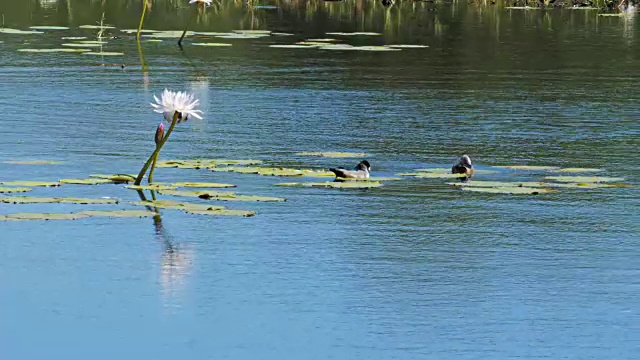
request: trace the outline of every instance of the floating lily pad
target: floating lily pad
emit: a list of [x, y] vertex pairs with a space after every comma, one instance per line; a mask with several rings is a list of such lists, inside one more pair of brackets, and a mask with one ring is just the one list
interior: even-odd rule
[[398, 177], [377, 177], [373, 176], [366, 179], [362, 179], [346, 178], [336, 177], [335, 180], [338, 181], [358, 181], [363, 182], [361, 181], [369, 182], [390, 181], [394, 181], [405, 180], [404, 178]]
[[16, 50], [19, 52], [38, 53], [61, 53], [59, 52], [68, 53], [75, 53], [90, 52], [91, 50], [92, 49], [78, 48], [62, 48], [46, 49], [42, 49], [22, 48], [24, 49], [20, 49]]
[[607, 17], [623, 17], [629, 14], [619, 13], [605, 13], [603, 14], [598, 14], [598, 16]]
[[83, 41], [78, 41], [78, 43], [94, 45], [103, 45], [108, 43], [108, 41], [98, 40], [81, 40]]
[[538, 182], [514, 182], [492, 181], [481, 181], [473, 180], [475, 181], [461, 182], [454, 183], [452, 182], [446, 184], [458, 187], [494, 187], [498, 188], [507, 187], [545, 187], [550, 185], [548, 183]]
[[99, 44], [83, 43], [63, 43], [62, 46], [73, 47], [83, 48], [90, 47], [98, 47], [103, 46]]
[[70, 36], [68, 37], [61, 37], [61, 39], [66, 40], [83, 40], [88, 38], [85, 36]]
[[257, 160], [249, 160], [251, 159], [244, 160], [222, 159], [197, 159], [195, 160], [170, 160], [158, 161], [155, 167], [173, 167], [192, 168], [197, 169], [214, 167], [222, 165], [256, 165], [261, 163], [263, 161]]
[[256, 213], [254, 211], [240, 210], [223, 209], [221, 210], [187, 210], [186, 212], [190, 214], [206, 215], [213, 216], [233, 216], [250, 217], [255, 216]]
[[[422, 169], [416, 169], [415, 172], [419, 174], [420, 173], [432, 173], [451, 174], [451, 168], [426, 168]], [[498, 172], [493, 170], [478, 169], [474, 169], [473, 172], [474, 175], [481, 174], [494, 174]], [[459, 174], [462, 175], [464, 174]]]
[[128, 174], [92, 174], [88, 177], [94, 178], [105, 179], [109, 180], [113, 182], [120, 183], [132, 182], [136, 180], [136, 175]]
[[107, 25], [82, 25], [78, 27], [84, 29], [115, 29], [115, 26]]
[[424, 45], [420, 45], [402, 44], [397, 44], [395, 45], [387, 45], [388, 47], [393, 48], [405, 49], [422, 48], [427, 48], [430, 46]]
[[567, 173], [576, 173], [595, 172], [599, 172], [603, 171], [602, 169], [590, 168], [563, 168], [556, 170], [556, 172]]
[[65, 198], [43, 197], [10, 196], [0, 197], [0, 202], [4, 203], [21, 204], [46, 203], [63, 203], [86, 204], [117, 204], [119, 200], [115, 199], [103, 198], [98, 199], [80, 198]]
[[94, 185], [106, 183], [111, 183], [113, 182], [107, 179], [90, 178], [88, 179], [62, 179], [58, 181], [61, 183], [73, 184], [90, 185]]
[[307, 49], [311, 48], [315, 48], [316, 46], [305, 45], [287, 44], [275, 44], [273, 45], [269, 45], [269, 47], [276, 48], [307, 48]]
[[[120, 29], [119, 31], [130, 34], [134, 34], [138, 32], [138, 29]], [[142, 34], [146, 34], [151, 33], [160, 32], [159, 30], [141, 29], [140, 32]]]
[[556, 166], [537, 166], [521, 165], [517, 165], [509, 166], [511, 165], [506, 165], [504, 166], [496, 166], [494, 167], [506, 168], [514, 170], [538, 171], [551, 171], [556, 170], [559, 168]]
[[320, 49], [325, 50], [357, 50], [357, 47], [347, 44], [331, 44], [329, 45], [320, 47]]
[[21, 186], [30, 187], [49, 187], [60, 186], [60, 182], [55, 182], [33, 181], [0, 181], [0, 184], [3, 185]]
[[146, 217], [158, 215], [158, 213], [156, 212], [144, 210], [114, 210], [110, 211], [104, 210], [89, 210], [75, 213], [75, 215], [86, 215], [86, 217], [116, 217], [120, 218], [131, 217]]
[[69, 29], [68, 27], [60, 26], [31, 26], [28, 28], [36, 30], [65, 30]]
[[333, 42], [342, 41], [342, 40], [330, 38], [319, 38], [315, 39], [308, 39], [304, 41], [313, 42]]
[[77, 213], [16, 213], [14, 214], [9, 214], [4, 216], [0, 216], [0, 221], [13, 220], [73, 220], [85, 218], [89, 217], [89, 215]]
[[0, 193], [20, 193], [32, 191], [32, 189], [31, 188], [19, 187], [0, 187]]
[[545, 188], [519, 187], [462, 187], [461, 189], [465, 191], [479, 192], [486, 193], [501, 194], [524, 195], [535, 195], [554, 192], [554, 190]]
[[300, 41], [302, 42], [297, 42], [296, 45], [311, 46], [318, 47], [331, 46], [336, 45], [331, 43], [326, 42], [310, 41]]
[[60, 161], [39, 160], [38, 160], [18, 160], [14, 161], [4, 161], [2, 162], [8, 164], [23, 165], [53, 165], [62, 164], [62, 162]]
[[235, 33], [237, 34], [232, 34], [216, 36], [217, 38], [228, 39], [256, 39], [271, 36], [268, 34], [251, 34]]
[[300, 152], [295, 155], [308, 156], [313, 156], [333, 158], [357, 158], [366, 157], [367, 155], [366, 153], [344, 152]]
[[16, 29], [8, 28], [0, 28], [0, 33], [11, 34], [44, 34], [44, 32], [34, 30], [28, 31]]
[[293, 36], [296, 34], [288, 33], [278, 32], [275, 32], [271, 33], [271, 35], [282, 36]]
[[120, 56], [124, 55], [124, 53], [118, 52], [86, 52], [82, 53], [85, 55], [89, 55], [106, 56]]
[[275, 184], [276, 186], [299, 187], [312, 187], [335, 188], [355, 188], [359, 189], [366, 188], [375, 188], [384, 186], [382, 183], [375, 181], [350, 181], [346, 182], [299, 182], [281, 183]]
[[[142, 35], [146, 37], [159, 38], [180, 38], [182, 35], [183, 31], [157, 31], [159, 32], [155, 32], [148, 34]], [[185, 37], [192, 36], [195, 34], [193, 31], [187, 31], [185, 35]]]
[[150, 185], [129, 185], [124, 187], [126, 188], [136, 190], [151, 190], [155, 191], [162, 190], [172, 190], [176, 188], [176, 186], [160, 184], [154, 184]]
[[235, 35], [235, 33], [223, 32], [194, 32], [194, 35], [203, 36], [220, 36], [231, 35]]
[[155, 201], [149, 201], [133, 202], [134, 205], [149, 206], [158, 208], [167, 209], [187, 211], [206, 211], [223, 210], [227, 208], [221, 206], [214, 206], [206, 204], [198, 204], [186, 202], [179, 202], [168, 200], [157, 200]]
[[148, 42], [163, 42], [163, 40], [161, 39], [148, 39], [144, 41]]
[[242, 34], [259, 35], [268, 35], [272, 32], [268, 30], [233, 30], [234, 33]]
[[208, 43], [191, 43], [191, 45], [197, 46], [216, 47], [228, 47], [232, 46], [232, 44], [226, 43], [217, 43], [212, 42]]
[[468, 177], [464, 174], [453, 174], [449, 173], [431, 172], [409, 172], [407, 173], [399, 173], [396, 175], [401, 176], [408, 176], [418, 178], [445, 178], [443, 179], [452, 178], [461, 178]]
[[381, 52], [390, 51], [400, 51], [402, 50], [398, 48], [394, 48], [386, 46], [357, 46], [353, 47], [353, 50], [364, 51], [377, 51]]
[[166, 191], [160, 191], [161, 194], [173, 196], [194, 197], [211, 200], [230, 201], [246, 201], [269, 202], [277, 202], [286, 201], [286, 199], [282, 198], [263, 196], [241, 195], [230, 192], [212, 191], [194, 191], [172, 190], [168, 190]]
[[237, 185], [221, 183], [203, 182], [178, 182], [176, 183], [171, 184], [171, 186], [178, 187], [185, 187], [206, 188], [233, 188]]
[[381, 33], [369, 32], [328, 32], [325, 34], [329, 35], [342, 36], [377, 36], [382, 35]]
[[624, 181], [625, 179], [621, 177], [615, 177], [593, 176], [546, 176], [545, 179], [557, 181], [561, 182], [580, 183], [594, 183], [611, 182], [615, 182]]

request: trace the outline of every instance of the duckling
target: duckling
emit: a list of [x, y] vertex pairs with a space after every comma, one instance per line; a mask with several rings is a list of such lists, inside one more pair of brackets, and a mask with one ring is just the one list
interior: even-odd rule
[[460, 158], [459, 162], [452, 166], [452, 174], [465, 174], [467, 175], [467, 179], [471, 178], [474, 172], [470, 157], [469, 156], [465, 154]]
[[333, 172], [336, 176], [336, 177], [348, 179], [368, 179], [370, 176], [371, 167], [369, 162], [367, 160], [363, 160], [356, 166], [355, 170], [348, 170], [341, 168], [330, 168], [329, 171]]

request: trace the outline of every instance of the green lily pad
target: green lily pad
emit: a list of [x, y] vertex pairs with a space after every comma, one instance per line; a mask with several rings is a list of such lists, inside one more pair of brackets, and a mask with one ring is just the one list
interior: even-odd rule
[[426, 45], [421, 45], [403, 44], [397, 44], [395, 45], [387, 45], [388, 47], [393, 48], [405, 49], [422, 48], [426, 48], [430, 47]]
[[107, 179], [113, 182], [120, 183], [131, 182], [135, 181], [137, 175], [127, 174], [92, 174], [88, 176], [91, 178]]
[[227, 208], [221, 206], [214, 206], [207, 204], [200, 204], [185, 202], [179, 202], [168, 200], [157, 200], [155, 201], [148, 201], [132, 202], [131, 204], [135, 205], [148, 206], [165, 209], [179, 210], [186, 211], [206, 211], [223, 210]]
[[269, 45], [269, 47], [274, 48], [307, 48], [305, 49], [315, 48], [316, 46], [305, 45], [289, 44], [272, 44], [274, 45]]
[[89, 217], [89, 215], [77, 213], [14, 213], [16, 214], [11, 214], [0, 216], [0, 221], [13, 220], [73, 220], [85, 218]]
[[43, 197], [12, 196], [7, 196], [5, 197], [0, 197], [0, 202], [4, 203], [21, 204], [48, 203], [63, 203], [86, 204], [118, 204], [118, 199], [102, 198], [98, 199], [80, 198], [65, 198]]
[[[138, 32], [138, 29], [120, 29], [119, 31], [129, 34], [134, 34]], [[162, 32], [158, 30], [145, 29], [141, 29], [140, 32], [142, 34], [146, 34], [151, 33]]]
[[275, 184], [276, 186], [299, 187], [312, 187], [335, 188], [354, 188], [358, 189], [367, 188], [375, 188], [384, 186], [382, 183], [375, 181], [350, 181], [346, 182], [299, 182], [281, 183]]
[[2, 185], [20, 186], [31, 187], [51, 187], [60, 186], [60, 182], [55, 182], [33, 181], [0, 181], [1, 186]]
[[475, 181], [461, 182], [451, 182], [446, 184], [458, 187], [545, 187], [550, 185], [548, 183], [538, 182], [514, 182], [492, 181], [483, 181], [473, 180]]
[[347, 44], [330, 44], [330, 45], [319, 47], [320, 49], [325, 50], [358, 50], [358, 48], [354, 46]]
[[103, 46], [99, 44], [85, 43], [63, 43], [62, 46], [73, 47], [83, 48], [92, 47], [98, 47]]
[[366, 157], [367, 155], [366, 153], [344, 152], [300, 152], [295, 155], [306, 156], [315, 156], [319, 157], [338, 158], [357, 158]]
[[603, 169], [591, 168], [563, 168], [556, 170], [556, 172], [567, 173], [576, 173], [595, 172], [599, 172], [603, 171]]
[[121, 52], [84, 52], [83, 55], [88, 55], [107, 56], [121, 56], [125, 54]]
[[242, 34], [259, 35], [270, 35], [271, 33], [271, 31], [267, 30], [233, 30], [234, 33]]
[[230, 35], [234, 35], [234, 33], [224, 32], [194, 32], [194, 35], [203, 36], [221, 36]]
[[395, 175], [402, 176], [406, 176], [418, 178], [443, 178], [447, 179], [454, 178], [461, 178], [468, 177], [464, 174], [453, 174], [449, 173], [429, 172], [410, 172], [406, 173], [399, 173]]
[[70, 29], [68, 27], [60, 26], [31, 26], [28, 28], [35, 30], [66, 30]]
[[[397, 177], [378, 177], [372, 176], [370, 177], [365, 179], [347, 178], [336, 177], [335, 180], [339, 182], [342, 181], [342, 182], [347, 181], [352, 182], [356, 181], [363, 182], [371, 182], [390, 181], [394, 181], [405, 180], [405, 178]], [[336, 175], [332, 173], [334, 176]]]
[[197, 169], [214, 167], [222, 165], [256, 165], [263, 162], [259, 160], [243, 159], [239, 160], [229, 159], [197, 159], [195, 160], [161, 160], [156, 163], [156, 167], [173, 167], [192, 168]]
[[42, 49], [24, 48], [22, 49], [17, 49], [18, 52], [39, 53], [78, 53], [87, 52], [91, 51], [91, 49], [79, 48], [64, 48]]
[[44, 34], [44, 32], [34, 30], [28, 31], [16, 29], [8, 28], [0, 28], [0, 33], [11, 34]]
[[67, 37], [61, 37], [61, 39], [66, 40], [83, 40], [88, 38], [85, 36], [69, 36]]
[[325, 34], [329, 35], [344, 36], [377, 36], [382, 35], [381, 33], [369, 32], [328, 32]]
[[256, 214], [254, 211], [240, 210], [223, 209], [221, 210], [207, 210], [203, 211], [195, 210], [187, 210], [186, 212], [190, 214], [206, 215], [213, 216], [231, 216], [252, 217]]
[[184, 187], [207, 188], [233, 188], [237, 186], [233, 184], [218, 183], [206, 182], [177, 182], [177, 183], [170, 184], [175, 187]]
[[397, 48], [393, 48], [386, 46], [356, 46], [355, 45], [354, 50], [365, 51], [377, 51], [381, 52], [390, 51], [401, 51], [401, 49]]
[[160, 191], [160, 194], [174, 196], [193, 197], [197, 197], [202, 199], [224, 201], [246, 201], [269, 202], [277, 202], [286, 201], [286, 199], [282, 198], [264, 196], [242, 195], [236, 194], [232, 192], [212, 191], [194, 191], [172, 190], [168, 190], [166, 191]]
[[23, 165], [53, 165], [62, 164], [62, 162], [60, 161], [39, 160], [38, 160], [18, 160], [14, 161], [4, 161], [2, 162], [8, 164]]
[[271, 35], [280, 36], [294, 36], [295, 34], [290, 33], [276, 32], [272, 32]]
[[294, 45], [310, 46], [317, 47], [329, 46], [336, 45], [331, 43], [326, 42], [322, 42], [306, 41], [300, 41], [302, 42], [298, 42]]
[[116, 217], [120, 218], [133, 217], [144, 217], [155, 216], [159, 214], [156, 212], [144, 210], [114, 210], [110, 211], [104, 210], [89, 210], [75, 213], [75, 215], [84, 215], [94, 217]]
[[[151, 33], [142, 35], [145, 37], [158, 38], [180, 38], [182, 35], [183, 31], [159, 31]], [[185, 37], [189, 37], [194, 35], [195, 33], [192, 31], [187, 31], [185, 35]]]
[[88, 179], [62, 179], [58, 181], [61, 183], [71, 184], [88, 185], [94, 185], [108, 183], [112, 183], [112, 181], [105, 179], [90, 178]]
[[617, 182], [626, 180], [620, 177], [614, 177], [592, 176], [546, 176], [545, 179], [557, 181], [561, 182], [578, 183], [593, 183], [612, 182]]
[[613, 184], [609, 183], [545, 183], [548, 187], [559, 188], [583, 189], [609, 188], [620, 187], [628, 187], [631, 185], [618, 183]]
[[496, 166], [494, 167], [506, 168], [514, 170], [539, 171], [551, 171], [556, 170], [559, 168], [556, 166], [540, 166], [518, 165], [505, 165], [503, 166]]
[[19, 187], [0, 187], [0, 193], [20, 193], [32, 191], [32, 189], [31, 188]]
[[315, 42], [333, 42], [342, 41], [342, 40], [331, 38], [319, 38], [315, 39], [308, 39], [304, 41]]
[[163, 40], [161, 39], [148, 39], [144, 41], [149, 42], [155, 42], [160, 43], [158, 42], [163, 42]]
[[78, 27], [84, 29], [115, 29], [115, 26], [107, 25], [82, 25]]
[[605, 13], [603, 14], [598, 14], [598, 16], [607, 17], [623, 17], [629, 14], [619, 13]]
[[486, 193], [501, 194], [524, 195], [535, 195], [554, 192], [554, 190], [545, 188], [519, 187], [512, 187], [462, 187], [461, 189], [465, 191], [479, 192]]
[[[416, 169], [415, 172], [419, 174], [424, 173], [434, 173], [447, 174], [451, 174], [451, 168], [426, 168], [424, 169]], [[474, 175], [481, 174], [494, 174], [498, 172], [493, 170], [478, 169], [474, 169], [473, 172]], [[413, 173], [409, 173], [407, 174], [411, 174]]]
[[191, 43], [191, 45], [197, 46], [216, 47], [228, 47], [232, 46], [232, 44], [226, 43], [214, 43], [216, 42], [203, 43], [197, 42], [199, 43]]
[[237, 33], [235, 34], [230, 34], [226, 35], [216, 36], [217, 38], [228, 39], [256, 39], [271, 36], [268, 34], [248, 34], [250, 33], [245, 34], [241, 33]]
[[154, 184], [150, 185], [128, 185], [124, 187], [129, 189], [136, 190], [150, 190], [154, 191], [165, 190], [172, 190], [176, 188], [176, 186], [160, 184]]

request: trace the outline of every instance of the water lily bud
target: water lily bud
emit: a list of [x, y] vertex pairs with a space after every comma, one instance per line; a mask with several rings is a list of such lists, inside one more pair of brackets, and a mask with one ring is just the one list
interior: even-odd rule
[[165, 131], [165, 127], [164, 123], [160, 123], [157, 128], [155, 135], [155, 142], [157, 146], [164, 138]]

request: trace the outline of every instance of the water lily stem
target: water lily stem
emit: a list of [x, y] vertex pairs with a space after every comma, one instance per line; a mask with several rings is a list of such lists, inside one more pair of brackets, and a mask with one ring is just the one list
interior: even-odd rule
[[182, 40], [183, 40], [185, 36], [189, 25], [194, 16], [194, 14], [196, 14], [198, 10], [197, 6], [196, 5], [194, 12], [192, 12], [187, 21], [185, 25], [185, 27], [181, 36], [178, 42], [178, 45], [181, 49], [182, 47]]
[[143, 25], [145, 15], [147, 6], [147, 0], [143, 0], [143, 7], [141, 15], [138, 30], [137, 28], [136, 39], [139, 40], [140, 38], [140, 36]]
[[149, 170], [148, 183], [151, 184], [153, 180], [153, 175], [158, 157], [159, 153], [159, 150], [158, 150], [153, 160], [150, 171]]
[[139, 173], [133, 185], [140, 185], [143, 178], [148, 169], [157, 157], [162, 147], [167, 141], [177, 123], [180, 113], [176, 111], [174, 114], [171, 125], [170, 126], [162, 141], [156, 146], [156, 148], [142, 168]]

